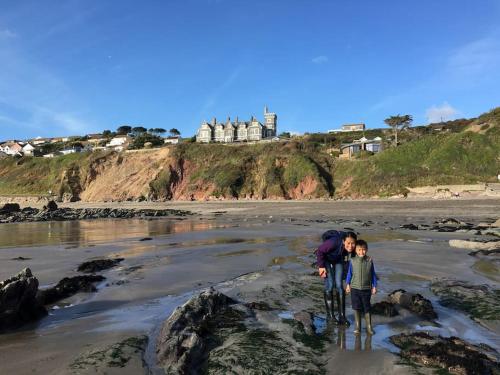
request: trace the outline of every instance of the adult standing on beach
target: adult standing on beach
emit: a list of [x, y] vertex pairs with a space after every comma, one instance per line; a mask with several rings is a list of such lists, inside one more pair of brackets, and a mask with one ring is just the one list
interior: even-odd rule
[[[349, 326], [350, 324], [345, 315], [345, 292], [343, 287], [344, 271], [344, 258], [347, 253], [351, 253], [355, 248], [357, 236], [354, 232], [347, 232], [332, 230], [325, 232], [322, 236], [323, 243], [316, 249], [317, 261], [317, 265], [319, 268], [319, 274], [324, 280], [324, 297], [327, 319], [331, 319], [334, 323]], [[336, 318], [334, 312], [334, 297], [337, 302], [338, 320]]]

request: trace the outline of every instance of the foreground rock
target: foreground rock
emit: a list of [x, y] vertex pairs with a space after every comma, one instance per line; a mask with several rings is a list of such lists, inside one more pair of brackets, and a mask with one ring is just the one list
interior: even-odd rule
[[388, 317], [393, 317], [399, 315], [395, 305], [391, 302], [386, 301], [382, 301], [377, 303], [376, 303], [371, 306], [371, 310], [372, 314], [376, 315], [380, 315]]
[[145, 209], [87, 208], [83, 209], [61, 208], [53, 205], [49, 205], [41, 210], [35, 208], [27, 207], [21, 210], [0, 210], [0, 223], [17, 222], [46, 221], [63, 221], [95, 219], [112, 218], [128, 219], [133, 218], [166, 217], [169, 216], [179, 216], [184, 217], [192, 214], [191, 212], [182, 210], [166, 209], [159, 210]]
[[445, 338], [438, 336], [432, 336], [423, 332], [415, 332], [417, 333], [395, 335], [390, 337], [390, 341], [401, 349], [400, 356], [405, 359], [421, 366], [441, 369], [452, 374], [500, 374], [500, 368], [497, 357], [498, 354], [485, 345], [477, 346], [468, 343], [456, 337]]
[[83, 276], [77, 276], [68, 278], [64, 278], [55, 286], [51, 288], [39, 291], [36, 297], [40, 304], [45, 305], [52, 304], [58, 301], [76, 294], [80, 292], [85, 292], [87, 293], [96, 292], [97, 290], [94, 284], [95, 283], [105, 280], [105, 277], [98, 275], [85, 275]]
[[122, 341], [104, 348], [94, 348], [88, 352], [82, 354], [74, 360], [69, 367], [72, 372], [80, 374], [104, 374], [108, 375], [115, 374], [123, 374], [124, 372], [132, 374], [147, 374], [149, 373], [144, 364], [144, 354], [148, 341], [147, 335], [128, 338]]
[[431, 302], [422, 296], [423, 295], [407, 292], [402, 289], [397, 290], [388, 295], [389, 302], [400, 306], [406, 309], [427, 320], [434, 320], [438, 318], [437, 314], [434, 310]]
[[34, 321], [46, 315], [47, 312], [43, 305], [37, 301], [36, 297], [38, 289], [38, 280], [32, 274], [30, 268], [25, 268], [15, 276], [0, 283], [0, 332], [17, 328], [26, 323]]
[[216, 323], [218, 317], [226, 312], [234, 301], [220, 292], [210, 289], [192, 298], [182, 306], [176, 309], [172, 315], [165, 322], [158, 337], [156, 353], [159, 365], [169, 374], [196, 374], [200, 372], [203, 365], [206, 360], [210, 344], [207, 340], [210, 333], [210, 327]]
[[469, 314], [471, 318], [481, 323], [486, 320], [500, 320], [500, 289], [494, 289], [486, 285], [476, 285], [463, 281], [451, 279], [441, 279], [432, 282], [431, 287], [431, 291], [435, 294], [440, 297], [439, 302], [443, 305]]
[[85, 262], [79, 265], [77, 270], [80, 272], [89, 273], [93, 273], [105, 270], [113, 267], [120, 263], [125, 258], [117, 258], [113, 259], [99, 259]]

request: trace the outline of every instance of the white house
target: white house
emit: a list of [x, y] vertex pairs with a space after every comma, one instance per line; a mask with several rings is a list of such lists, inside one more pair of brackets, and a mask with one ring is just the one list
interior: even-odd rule
[[126, 135], [118, 135], [111, 139], [112, 140], [108, 143], [106, 145], [107, 148], [112, 148], [116, 151], [120, 152], [124, 150], [130, 141], [130, 137]]
[[0, 150], [8, 155], [14, 155], [21, 154], [22, 148], [22, 146], [17, 142], [13, 141], [9, 141], [0, 145]]
[[164, 144], [178, 144], [180, 140], [180, 137], [178, 136], [170, 136], [166, 138], [164, 138]]
[[22, 153], [26, 156], [33, 156], [35, 149], [34, 145], [33, 147], [29, 142], [22, 147]]

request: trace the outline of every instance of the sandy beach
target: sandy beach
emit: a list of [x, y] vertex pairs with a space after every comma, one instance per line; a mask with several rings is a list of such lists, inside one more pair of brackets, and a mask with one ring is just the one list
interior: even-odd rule
[[[414, 373], [412, 368], [400, 362], [397, 348], [388, 341], [388, 336], [412, 330], [430, 331], [445, 336], [453, 335], [477, 344], [484, 343], [500, 351], [499, 321], [478, 322], [469, 318], [466, 313], [441, 305], [429, 286], [432, 279], [452, 277], [475, 284], [485, 284], [498, 289], [498, 278], [466, 250], [449, 247], [449, 239], [494, 238], [463, 232], [442, 232], [399, 228], [405, 224], [431, 224], [438, 219], [453, 218], [476, 224], [498, 220], [500, 199], [475, 199], [471, 200], [378, 200], [368, 201], [184, 202], [147, 203], [71, 203], [69, 207], [171, 208], [193, 211], [195, 215], [183, 218], [137, 219], [0, 224], [0, 281], [8, 278], [28, 266], [44, 288], [54, 284], [63, 277], [77, 275], [77, 266], [88, 259], [124, 257], [118, 266], [100, 273], [107, 278], [98, 285], [97, 293], [79, 293], [52, 306], [49, 315], [38, 322], [0, 336], [0, 373], [28, 374], [107, 373], [163, 373], [155, 362], [154, 349], [158, 328], [174, 309], [205, 288], [213, 287], [242, 302], [263, 301], [273, 306], [273, 311], [257, 313], [254, 324], [265, 330], [275, 331], [282, 341], [288, 343], [286, 319], [295, 312], [306, 310], [314, 314], [318, 334], [327, 339], [320, 350], [305, 349], [289, 361], [287, 371], [301, 371], [301, 359], [312, 359], [310, 373], [395, 374]], [[362, 336], [364, 350], [360, 352], [351, 328], [346, 330], [342, 346], [339, 331], [326, 327], [321, 294], [322, 280], [313, 273], [314, 251], [324, 230], [351, 228], [367, 241], [380, 278], [380, 289], [373, 302], [381, 301], [392, 291], [400, 288], [423, 295], [431, 301], [439, 317], [436, 322], [423, 322], [407, 312], [395, 319], [374, 316], [376, 334], [369, 343]], [[140, 335], [150, 338], [144, 352], [134, 353], [123, 367], [110, 367], [94, 359], [112, 345]], [[228, 354], [221, 349], [213, 354], [220, 362]], [[349, 301], [348, 318], [353, 320]], [[242, 367], [241, 373], [253, 373]], [[495, 259], [485, 261], [496, 265]]]

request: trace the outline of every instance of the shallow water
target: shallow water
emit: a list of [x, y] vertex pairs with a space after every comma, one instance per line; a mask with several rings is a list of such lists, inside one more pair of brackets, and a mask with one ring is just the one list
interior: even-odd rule
[[[236, 223], [191, 218], [181, 221], [166, 219], [144, 220], [140, 219], [26, 223], [0, 225], [0, 272], [3, 280], [28, 265], [43, 285], [50, 285], [65, 276], [74, 275], [78, 264], [91, 258], [120, 256], [126, 259], [117, 267], [101, 273], [108, 279], [100, 284], [98, 293], [90, 294], [81, 293], [62, 302], [38, 323], [19, 331], [0, 336], [0, 354], [9, 361], [0, 361], [0, 373], [63, 373], [67, 365], [87, 346], [108, 342], [114, 342], [138, 333], [146, 333], [154, 337], [162, 320], [196, 291], [209, 286], [214, 286], [223, 291], [232, 289], [237, 283], [249, 283], [259, 276], [256, 271], [306, 268], [310, 272], [310, 255], [318, 244], [319, 235], [326, 227], [298, 227], [294, 225]], [[370, 239], [370, 254], [375, 260], [381, 281], [381, 293], [403, 287], [429, 295], [427, 281], [437, 275], [460, 275], [467, 281], [479, 277], [470, 267], [475, 260], [465, 254], [450, 250], [444, 234], [433, 234], [430, 240], [420, 241], [421, 235], [406, 235], [399, 232], [369, 229], [363, 237]], [[497, 337], [460, 313], [438, 306], [441, 328], [412, 322], [410, 327], [419, 330], [433, 330], [443, 335], [456, 335], [476, 343], [483, 342], [500, 349]], [[374, 319], [376, 335], [366, 342], [364, 333], [360, 347], [375, 350], [398, 351], [386, 338], [409, 328], [401, 324]], [[360, 350], [359, 340], [353, 335], [351, 327], [345, 331], [344, 348], [348, 350]], [[447, 255], [452, 267], [447, 270], [431, 260]], [[314, 320], [319, 332], [327, 332], [327, 327], [323, 317], [317, 315]], [[154, 352], [151, 341], [148, 350], [149, 361], [153, 361]], [[31, 259], [24, 261], [13, 261], [18, 255]], [[29, 357], [30, 348], [37, 348], [36, 355]], [[334, 342], [341, 336], [333, 330]], [[20, 370], [18, 360], [26, 360]], [[144, 237], [152, 237], [150, 241], [139, 241]], [[353, 321], [352, 313], [348, 312], [348, 318]]]

